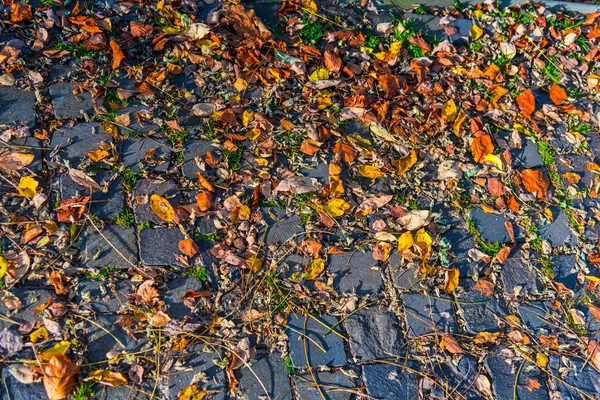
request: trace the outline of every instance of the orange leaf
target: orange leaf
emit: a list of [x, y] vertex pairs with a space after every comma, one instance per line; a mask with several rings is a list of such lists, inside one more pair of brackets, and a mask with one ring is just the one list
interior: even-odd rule
[[446, 293], [451, 293], [455, 290], [459, 283], [459, 279], [460, 273], [458, 269], [448, 269], [445, 273], [445, 280], [444, 289]]
[[453, 354], [458, 354], [463, 353], [463, 350], [458, 343], [454, 337], [450, 335], [442, 335], [442, 338], [440, 342], [440, 347], [445, 350]]
[[313, 155], [320, 150], [320, 143], [315, 141], [311, 139], [305, 139], [302, 144], [300, 148], [300, 149], [303, 153], [308, 155], [311, 156]]
[[110, 41], [110, 45], [112, 52], [113, 59], [112, 68], [113, 70], [119, 67], [123, 59], [125, 59], [125, 56], [119, 45], [116, 41], [112, 40]]
[[522, 114], [527, 117], [533, 114], [535, 110], [535, 99], [533, 94], [531, 90], [527, 89], [517, 96], [516, 100]]
[[195, 198], [200, 211], [204, 212], [209, 210], [211, 207], [213, 203], [213, 198], [210, 192], [201, 192], [196, 195]]
[[494, 150], [494, 146], [491, 139], [490, 135], [482, 135], [475, 138], [471, 144], [471, 151], [474, 158], [476, 162], [480, 162], [486, 155], [492, 154]]
[[483, 279], [479, 279], [476, 283], [473, 288], [474, 289], [478, 291], [482, 294], [486, 296], [493, 296], [494, 292], [495, 285], [492, 283]]
[[562, 87], [558, 85], [555, 84], [551, 86], [549, 95], [551, 100], [555, 103], [553, 104], [559, 105], [565, 101], [567, 100], [568, 96], [565, 89]]
[[197, 244], [191, 239], [187, 239], [181, 240], [178, 245], [179, 250], [187, 256], [191, 258], [199, 252], [199, 248]]
[[49, 363], [42, 368], [43, 374], [43, 383], [47, 394], [50, 400], [61, 400], [66, 398], [71, 392], [73, 390], [78, 372], [78, 368], [63, 354], [58, 354], [50, 359]]
[[12, 4], [11, 9], [11, 22], [16, 23], [32, 19], [33, 18], [32, 7], [33, 6], [17, 1]]
[[541, 199], [545, 198], [547, 190], [549, 186], [549, 180], [541, 171], [532, 169], [527, 169], [521, 172], [521, 177], [526, 190], [531, 193], [537, 193], [537, 197]]
[[50, 275], [50, 280], [55, 289], [57, 295], [64, 295], [68, 293], [68, 288], [66, 287], [67, 283], [67, 279], [65, 275], [61, 272], [57, 270], [53, 270]]
[[526, 377], [525, 380], [525, 384], [527, 388], [530, 392], [538, 389], [542, 386], [541, 385], [539, 381], [537, 379], [529, 377]]

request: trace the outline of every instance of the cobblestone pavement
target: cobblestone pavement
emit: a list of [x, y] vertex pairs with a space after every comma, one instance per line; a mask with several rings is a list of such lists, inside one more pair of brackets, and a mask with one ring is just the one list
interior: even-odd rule
[[529, 5], [504, 11], [490, 6], [402, 11], [369, 3], [249, 2], [243, 6], [189, 1], [31, 1], [27, 3], [4, 1], [0, 7], [0, 205], [2, 299], [0, 306], [1, 399], [145, 399], [600, 399], [599, 302], [600, 178], [598, 15], [573, 17]]

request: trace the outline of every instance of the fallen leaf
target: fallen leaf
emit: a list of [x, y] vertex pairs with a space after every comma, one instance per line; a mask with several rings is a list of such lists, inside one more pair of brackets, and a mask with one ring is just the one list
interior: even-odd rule
[[7, 152], [0, 155], [0, 168], [10, 171], [16, 171], [26, 167], [32, 163], [34, 159], [34, 154], [30, 153], [16, 152]]
[[61, 202], [59, 207], [55, 209], [57, 216], [57, 221], [60, 222], [71, 223], [79, 220], [83, 215], [86, 209], [86, 206], [90, 199], [90, 196], [81, 196], [66, 200]]
[[18, 381], [23, 384], [28, 385], [34, 383], [41, 382], [42, 376], [39, 372], [30, 367], [26, 364], [11, 364], [7, 367], [9, 373]]
[[161, 311], [158, 311], [152, 316], [151, 321], [153, 326], [158, 327], [163, 327], [167, 325], [171, 320], [171, 318], [165, 313]]
[[168, 201], [164, 198], [156, 194], [152, 194], [150, 198], [150, 207], [154, 214], [158, 216], [162, 220], [166, 222], [173, 222], [175, 217], [175, 213], [173, 208]]
[[94, 162], [98, 162], [108, 157], [109, 157], [110, 153], [108, 151], [101, 149], [96, 149], [98, 150], [91, 151], [87, 153], [88, 157]]
[[535, 378], [529, 377], [525, 377], [525, 385], [527, 389], [531, 392], [535, 390], [537, 390], [541, 388], [541, 385], [539, 381]]
[[15, 355], [22, 350], [23, 346], [23, 341], [22, 336], [18, 334], [14, 329], [4, 328], [0, 333], [0, 357], [5, 358], [3, 359], [9, 358]]
[[205, 212], [207, 211], [212, 207], [213, 203], [213, 197], [211, 193], [207, 191], [204, 191], [197, 194], [196, 193], [195, 199], [198, 206], [201, 212]]
[[563, 87], [556, 84], [554, 84], [550, 87], [550, 91], [549, 96], [552, 101], [555, 105], [559, 105], [561, 104], [568, 99], [568, 96], [566, 91]]
[[469, 30], [469, 35], [473, 41], [480, 39], [484, 33], [484, 30], [476, 24], [473, 24], [471, 28]]
[[476, 283], [473, 287], [473, 289], [478, 291], [482, 294], [486, 296], [493, 296], [495, 288], [494, 284], [486, 280], [482, 279], [478, 279]]
[[452, 354], [459, 354], [463, 353], [463, 350], [458, 343], [454, 337], [450, 335], [445, 334], [441, 336], [440, 345], [440, 347], [445, 350], [446, 350]]
[[34, 179], [27, 176], [21, 177], [21, 178], [17, 188], [20, 195], [26, 198], [32, 199], [37, 193], [38, 182]]
[[492, 398], [493, 394], [492, 393], [492, 389], [491, 384], [489, 380], [485, 375], [479, 374], [477, 376], [476, 382], [476, 386], [478, 390], [488, 398]]
[[445, 275], [444, 290], [447, 293], [452, 293], [458, 286], [460, 273], [458, 269], [449, 269], [445, 271]]
[[399, 237], [398, 242], [398, 250], [401, 254], [402, 253], [408, 250], [413, 246], [414, 242], [413, 236], [411, 232], [407, 231], [408, 232], [405, 232]]
[[308, 263], [304, 270], [304, 279], [309, 280], [313, 280], [317, 278], [323, 271], [325, 267], [324, 260], [320, 258], [316, 258]]
[[78, 368], [63, 354], [58, 354], [49, 360], [48, 364], [42, 368], [43, 376], [43, 381], [46, 392], [50, 400], [61, 400], [66, 398], [72, 391], [75, 385], [78, 373]]
[[120, 372], [116, 372], [107, 370], [97, 370], [90, 373], [83, 381], [90, 381], [113, 387], [123, 386], [127, 384], [127, 380]]
[[72, 180], [79, 185], [89, 190], [92, 189], [101, 190], [101, 188], [96, 181], [84, 172], [83, 171], [71, 168], [69, 171], [69, 175]]
[[198, 254], [199, 250], [200, 250], [198, 245], [197, 245], [193, 239], [187, 238], [189, 239], [184, 239], [179, 242], [178, 247], [181, 252], [190, 258]]
[[31, 5], [23, 3], [19, 1], [14, 1], [11, 6], [11, 17], [10, 15], [11, 22], [16, 23], [33, 19], [33, 9]]
[[327, 206], [327, 211], [329, 215], [335, 218], [344, 215], [344, 213], [350, 209], [350, 205], [346, 201], [342, 199], [336, 198], [337, 199], [332, 199], [328, 201]]
[[413, 210], [398, 218], [398, 222], [401, 224], [403, 229], [411, 231], [414, 231], [430, 223], [431, 217], [431, 212], [427, 210]]
[[333, 73], [337, 73], [341, 70], [342, 64], [342, 59], [332, 51], [328, 50], [324, 52], [324, 57], [325, 65], [328, 69], [330, 71]]
[[379, 168], [380, 167], [369, 165], [362, 165], [358, 167], [358, 169], [359, 173], [363, 176], [372, 179], [376, 179], [386, 174]]
[[56, 295], [64, 295], [68, 293], [67, 283], [67, 279], [65, 275], [61, 272], [57, 270], [53, 270], [50, 275], [50, 280], [55, 289]]
[[457, 107], [454, 101], [455, 100], [449, 99], [444, 105], [442, 109], [442, 117], [446, 119], [446, 120], [453, 121], [457, 114]]
[[524, 116], [528, 117], [534, 113], [535, 109], [535, 99], [533, 93], [529, 88], [517, 96], [516, 100], [521, 112]]
[[528, 192], [537, 194], [538, 198], [542, 199], [546, 197], [546, 193], [549, 186], [549, 181], [547, 177], [541, 171], [533, 169], [526, 169], [521, 172], [521, 176], [523, 184], [525, 188]]
[[475, 138], [471, 144], [471, 150], [473, 157], [476, 162], [481, 162], [486, 155], [492, 154], [494, 150], [494, 146], [491, 137], [488, 135], [482, 135]]
[[473, 342], [476, 344], [495, 343], [498, 338], [500, 334], [499, 332], [480, 332], [473, 338]]
[[113, 70], [119, 67], [123, 59], [125, 59], [125, 56], [119, 44], [114, 40], [110, 40], [110, 47], [112, 51], [113, 62], [112, 63], [112, 68]]
[[402, 158], [397, 161], [398, 169], [398, 174], [403, 175], [415, 165], [417, 161], [417, 155], [416, 151], [411, 149], [408, 155]]

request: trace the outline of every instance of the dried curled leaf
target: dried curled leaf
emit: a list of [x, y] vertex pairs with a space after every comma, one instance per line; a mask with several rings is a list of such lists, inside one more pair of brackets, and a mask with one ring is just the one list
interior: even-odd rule
[[90, 373], [87, 378], [83, 379], [86, 381], [91, 381], [105, 385], [109, 386], [114, 387], [122, 386], [127, 384], [127, 380], [121, 373], [105, 370], [97, 370]]
[[358, 167], [358, 169], [359, 173], [363, 176], [371, 179], [375, 179], [380, 177], [384, 175], [385, 174], [379, 167], [370, 165], [362, 165]]
[[521, 172], [521, 176], [523, 184], [526, 190], [531, 193], [536, 193], [538, 198], [542, 199], [546, 197], [546, 193], [549, 186], [549, 180], [541, 171], [532, 169], [526, 169]]
[[150, 198], [150, 207], [153, 212], [162, 220], [166, 222], [173, 222], [175, 217], [174, 209], [168, 201], [164, 198], [158, 195], [154, 194]]

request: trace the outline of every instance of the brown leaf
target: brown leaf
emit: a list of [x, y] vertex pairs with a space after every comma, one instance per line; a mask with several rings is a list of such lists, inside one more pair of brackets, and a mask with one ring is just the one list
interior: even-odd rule
[[81, 196], [70, 199], [62, 201], [59, 208], [55, 209], [57, 213], [57, 221], [60, 222], [71, 223], [80, 219], [85, 211], [86, 205], [90, 200], [90, 196]]
[[588, 308], [589, 311], [597, 321], [600, 321], [600, 308], [595, 306], [589, 303]]
[[568, 96], [566, 90], [562, 87], [556, 84], [555, 84], [551, 86], [549, 95], [551, 100], [552, 100], [555, 105], [559, 105], [568, 99]]
[[440, 347], [445, 350], [446, 350], [452, 354], [459, 354], [463, 353], [463, 350], [458, 343], [454, 337], [450, 335], [442, 335], [442, 337], [440, 341]]
[[527, 377], [525, 379], [525, 384], [527, 388], [530, 392], [536, 390], [540, 389], [541, 385], [539, 381], [535, 378]]
[[112, 40], [110, 40], [110, 47], [112, 51], [113, 62], [112, 63], [112, 68], [113, 70], [119, 67], [123, 59], [125, 59], [125, 56], [120, 46], [116, 41]]
[[16, 152], [7, 152], [0, 155], [0, 168], [11, 171], [19, 170], [29, 165], [33, 162], [34, 158], [34, 154], [30, 153]]
[[445, 278], [444, 289], [446, 293], [451, 293], [455, 290], [459, 283], [459, 279], [460, 273], [458, 269], [449, 269], [445, 271]]
[[517, 96], [516, 100], [522, 114], [527, 117], [533, 114], [535, 110], [535, 99], [533, 94], [531, 90], [527, 89]]
[[546, 198], [546, 192], [549, 186], [549, 180], [541, 171], [532, 169], [526, 169], [521, 172], [521, 176], [523, 184], [526, 190], [531, 193], [537, 193], [537, 197], [541, 199]]
[[93, 189], [100, 190], [101, 188], [95, 180], [89, 176], [83, 171], [71, 168], [69, 171], [69, 175], [74, 182], [83, 187], [89, 189]]
[[303, 153], [308, 155], [311, 156], [313, 155], [320, 150], [320, 145], [322, 144], [318, 142], [311, 139], [305, 139], [302, 144], [300, 148], [300, 149]]
[[332, 51], [331, 50], [327, 50], [324, 54], [325, 65], [330, 72], [337, 73], [341, 70], [342, 66], [342, 59], [336, 54]]
[[154, 298], [158, 297], [158, 293], [154, 286], [154, 280], [146, 280], [139, 286], [136, 293], [140, 296], [143, 302], [149, 305]]
[[504, 193], [504, 188], [502, 182], [494, 178], [488, 178], [487, 183], [487, 187], [490, 194], [494, 196], [502, 196]]
[[488, 135], [482, 135], [475, 138], [471, 144], [471, 151], [474, 158], [476, 162], [480, 162], [487, 154], [492, 154], [494, 150], [494, 146], [491, 137]]
[[150, 25], [145, 24], [135, 21], [130, 21], [130, 29], [132, 36], [137, 37], [149, 37], [153, 31], [153, 27]]
[[122, 386], [127, 384], [127, 379], [120, 373], [107, 370], [97, 370], [90, 373], [87, 378], [83, 379], [86, 381], [91, 381], [105, 385], [109, 386], [114, 387]]
[[61, 400], [66, 398], [72, 391], [76, 382], [76, 378], [79, 372], [77, 367], [63, 354], [58, 354], [51, 358], [47, 365], [42, 368], [43, 376], [43, 383], [47, 394], [50, 400]]
[[55, 289], [57, 295], [64, 295], [68, 293], [67, 283], [67, 279], [65, 275], [61, 272], [57, 270], [53, 270], [50, 275], [50, 280]]
[[474, 286], [473, 289], [478, 291], [482, 294], [486, 296], [493, 296], [495, 287], [496, 286], [492, 283], [483, 279], [479, 279]]
[[28, 4], [23, 3], [19, 1], [14, 1], [11, 7], [11, 22], [16, 23], [32, 19], [33, 17], [32, 6]]
[[184, 239], [179, 242], [178, 246], [179, 250], [187, 256], [191, 258], [199, 252], [199, 246], [192, 240], [194, 239], [187, 238], [189, 239]]

